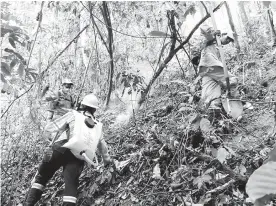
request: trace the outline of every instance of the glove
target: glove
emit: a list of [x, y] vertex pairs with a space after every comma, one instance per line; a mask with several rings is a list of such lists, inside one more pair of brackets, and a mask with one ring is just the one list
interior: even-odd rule
[[103, 160], [104, 166], [105, 167], [107, 168], [108, 167], [115, 165], [113, 159], [112, 159], [109, 157], [110, 158], [106, 159]]
[[53, 151], [51, 147], [47, 147], [44, 154], [43, 161], [44, 162], [49, 162], [52, 157]]
[[194, 80], [193, 84], [196, 85], [202, 78], [202, 76], [198, 75], [198, 77]]
[[219, 30], [217, 30], [213, 32], [214, 36], [221, 36], [221, 31]]

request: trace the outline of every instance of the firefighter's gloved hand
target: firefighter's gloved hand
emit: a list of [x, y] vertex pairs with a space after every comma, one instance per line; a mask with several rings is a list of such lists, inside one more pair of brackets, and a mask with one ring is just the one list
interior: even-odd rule
[[221, 31], [219, 30], [217, 30], [213, 32], [214, 36], [221, 36]]
[[43, 159], [43, 162], [49, 162], [52, 156], [53, 152], [52, 148], [50, 146], [46, 148], [45, 151]]
[[52, 140], [52, 133], [48, 132], [49, 131], [44, 131], [42, 134], [42, 140], [46, 145], [50, 143]]
[[193, 84], [195, 85], [199, 83], [199, 82], [202, 78], [202, 76], [198, 75], [196, 79], [194, 80]]
[[109, 167], [115, 165], [113, 159], [112, 160], [109, 156], [109, 158], [107, 158], [103, 160], [104, 166], [105, 167]]

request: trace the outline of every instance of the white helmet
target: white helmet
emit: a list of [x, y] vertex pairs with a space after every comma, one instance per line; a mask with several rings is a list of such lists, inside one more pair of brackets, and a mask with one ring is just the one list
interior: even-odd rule
[[73, 82], [68, 78], [63, 78], [62, 81], [62, 85], [65, 84], [72, 84], [73, 86]]
[[84, 105], [94, 108], [97, 108], [95, 109], [99, 108], [98, 106], [99, 102], [97, 97], [93, 94], [89, 94], [85, 96], [82, 101], [81, 104]]

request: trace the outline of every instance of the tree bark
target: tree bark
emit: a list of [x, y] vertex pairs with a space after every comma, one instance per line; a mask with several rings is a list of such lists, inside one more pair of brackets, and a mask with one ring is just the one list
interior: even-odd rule
[[271, 38], [273, 45], [274, 48], [276, 45], [276, 33], [273, 20], [273, 13], [271, 9], [271, 1], [265, 1], [264, 0], [263, 5], [267, 10], [267, 12], [268, 20], [271, 32]]
[[244, 5], [244, 1], [239, 1], [238, 4], [241, 15], [242, 21], [244, 26], [246, 26], [247, 22], [248, 22], [248, 18], [246, 13]]
[[236, 30], [233, 20], [232, 16], [231, 11], [227, 2], [225, 2], [225, 5], [227, 12], [230, 26], [232, 30], [235, 42], [235, 45], [238, 53], [240, 53], [240, 46], [237, 33]]
[[169, 13], [168, 11], [168, 16], [170, 24], [172, 34], [171, 39], [171, 45], [169, 53], [163, 63], [161, 63], [158, 69], [154, 75], [153, 76], [140, 98], [139, 103], [138, 101], [139, 107], [145, 100], [147, 95], [151, 88], [153, 84], [157, 78], [161, 73], [164, 69], [168, 63], [173, 57], [175, 54], [175, 50], [174, 52], [177, 36], [177, 31], [175, 25], [175, 13], [174, 11], [170, 11]]
[[104, 20], [108, 33], [108, 50], [110, 61], [110, 68], [108, 74], [108, 91], [105, 104], [106, 108], [107, 108], [109, 104], [112, 91], [113, 83], [114, 68], [113, 53], [113, 34], [109, 10], [106, 2], [104, 1], [102, 4], [103, 8], [101, 9]]

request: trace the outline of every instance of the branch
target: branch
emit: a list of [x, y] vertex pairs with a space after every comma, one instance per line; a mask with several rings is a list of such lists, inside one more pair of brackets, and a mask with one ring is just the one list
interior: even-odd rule
[[236, 180], [231, 179], [233, 180], [231, 180], [223, 185], [220, 186], [212, 190], [206, 192], [208, 193], [206, 194], [211, 193], [216, 193], [226, 189], [227, 188], [232, 185], [235, 181]]
[[101, 32], [98, 26], [95, 21], [94, 16], [92, 13], [91, 2], [89, 2], [89, 11], [91, 20], [93, 24], [96, 28], [103, 43], [107, 50], [108, 50], [108, 47], [106, 41], [105, 41]]
[[[174, 51], [176, 53], [187, 43], [188, 43], [194, 33], [199, 27], [199, 26], [207, 20], [210, 16], [209, 12], [205, 17], [198, 22], [192, 30], [187, 37]], [[213, 11], [214, 12], [221, 8], [221, 6], [225, 3], [224, 1], [220, 3]]]
[[9, 109], [14, 103], [16, 100], [20, 98], [24, 95], [29, 92], [34, 85], [34, 83], [33, 83], [28, 90], [27, 90], [22, 94], [13, 100], [11, 103], [3, 113], [1, 116], [1, 118], [6, 114]]
[[174, 11], [170, 11], [170, 14], [171, 16], [168, 15], [170, 21], [170, 25], [172, 32], [171, 41], [171, 45], [170, 50], [168, 55], [163, 62], [164, 63], [161, 63], [158, 69], [154, 75], [153, 76], [146, 88], [138, 103], [140, 106], [145, 100], [146, 96], [151, 88], [152, 85], [156, 79], [161, 73], [168, 63], [172, 59], [175, 54], [175, 46], [177, 38], [175, 23], [175, 19], [174, 15], [175, 15]]
[[[51, 67], [54, 63], [66, 50], [79, 36], [89, 25], [86, 26], [78, 33], [74, 39], [70, 41], [68, 45], [59, 53], [47, 67], [42, 73], [41, 71], [41, 76], [38, 78], [42, 78], [47, 70]], [[11, 104], [8, 107], [3, 113], [1, 116], [1, 118], [5, 115], [11, 106], [13, 105], [16, 100], [20, 98], [31, 90], [32, 87], [34, 86], [36, 82], [34, 82], [30, 87], [29, 89], [28, 89], [22, 94], [13, 100]]]
[[38, 24], [37, 29], [35, 34], [35, 38], [31, 49], [30, 52], [30, 53], [27, 64], [27, 69], [29, 66], [29, 65], [33, 49], [37, 38], [38, 32], [40, 28], [42, 20], [42, 11], [44, 3], [44, 1], [42, 1], [41, 6], [41, 8], [38, 14], [38, 19], [39, 17], [38, 22]]
[[208, 10], [206, 6], [203, 1], [200, 1], [204, 8], [205, 8], [206, 14], [209, 14]]
[[94, 49], [93, 51], [92, 49], [94, 48], [91, 49], [92, 51], [91, 52], [87, 66], [84, 74], [83, 81], [80, 88], [80, 91], [76, 99], [76, 103], [78, 106], [79, 99], [83, 89], [85, 81], [86, 78], [85, 78], [87, 75], [88, 70], [91, 60], [93, 53]]
[[63, 50], [59, 53], [47, 67], [41, 74], [41, 77], [43, 77], [43, 76], [47, 70], [51, 67], [56, 60], [64, 53], [75, 40], [79, 38], [80, 34], [86, 29], [88, 28], [89, 24], [87, 25], [75, 36]]

